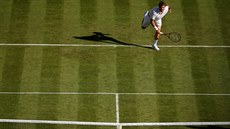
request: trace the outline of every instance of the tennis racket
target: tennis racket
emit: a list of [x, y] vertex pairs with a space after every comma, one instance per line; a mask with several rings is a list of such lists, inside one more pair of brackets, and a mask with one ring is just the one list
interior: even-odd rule
[[178, 42], [181, 41], [181, 34], [180, 34], [176, 32], [164, 33], [162, 32], [159, 34], [167, 36], [170, 40], [174, 42]]

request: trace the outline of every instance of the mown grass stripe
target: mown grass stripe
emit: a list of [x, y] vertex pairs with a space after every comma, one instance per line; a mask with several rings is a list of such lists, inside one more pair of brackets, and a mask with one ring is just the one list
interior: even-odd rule
[[[81, 92], [97, 92], [98, 90], [98, 75], [99, 71], [97, 57], [97, 49], [89, 48], [83, 48], [78, 51], [79, 59], [79, 73], [78, 77], [79, 83], [78, 82], [79, 87], [78, 91]], [[81, 26], [80, 31], [83, 33], [87, 32], [91, 29], [95, 27], [94, 23], [97, 21], [97, 1], [95, 0], [80, 0], [80, 24]], [[80, 96], [78, 99], [78, 103], [79, 107], [77, 111], [77, 119], [83, 121], [96, 121], [97, 119], [97, 110], [96, 106], [98, 103], [98, 98], [93, 95], [88, 95], [86, 96]], [[91, 108], [92, 106], [96, 108]]]
[[1, 0], [0, 3], [0, 20], [1, 18], [0, 23], [0, 42], [7, 42], [8, 33], [9, 29], [10, 18], [12, 13], [11, 11], [12, 11], [11, 7], [13, 2], [13, 0]]
[[[216, 49], [206, 49], [207, 55], [207, 59], [209, 67], [210, 80], [212, 84], [212, 85], [208, 86], [214, 91], [223, 90], [223, 92], [227, 90], [225, 86], [222, 85], [229, 85], [229, 74], [230, 76], [228, 65], [228, 55], [225, 51], [225, 49], [222, 50], [224, 51], [219, 51]], [[218, 42], [221, 44], [223, 44], [224, 39], [220, 39], [222, 38], [220, 30], [221, 27], [219, 25], [215, 26], [212, 25], [216, 23], [219, 21], [218, 17], [214, 17], [213, 16], [214, 15], [218, 15], [216, 8], [216, 3], [215, 1], [201, 0], [199, 1], [199, 5], [201, 9], [205, 8], [209, 8], [209, 10], [214, 10], [212, 11], [205, 11], [201, 10], [200, 13], [201, 16], [202, 14], [201, 20], [201, 24], [202, 26], [201, 31], [203, 34], [201, 35], [208, 35], [208, 37], [213, 37], [213, 42]], [[205, 37], [200, 40], [202, 42], [207, 42]], [[205, 34], [208, 32], [212, 32], [210, 31], [215, 31], [215, 33], [211, 33]], [[212, 17], [212, 19], [208, 20], [207, 21], [207, 17]]]
[[41, 75], [42, 59], [42, 47], [35, 48], [31, 47], [26, 47], [25, 49], [23, 65], [23, 70], [21, 78], [21, 86], [20, 91], [39, 91], [40, 80], [41, 76], [39, 75]]
[[77, 95], [72, 95], [66, 94], [64, 95], [60, 95], [59, 98], [57, 106], [58, 108], [57, 107], [57, 112], [56, 116], [58, 120], [78, 120], [77, 117], [78, 116], [77, 111], [79, 107], [78, 102], [78, 100], [79, 96]]
[[0, 86], [4, 86], [2, 84], [2, 73], [4, 69], [3, 68], [4, 64], [3, 66], [5, 58], [5, 50], [7, 50], [3, 47], [0, 47], [0, 74], [1, 72], [0, 77]]
[[77, 119], [80, 121], [96, 121], [98, 116], [97, 117], [97, 113], [98, 97], [97, 97], [93, 95], [86, 95], [82, 96], [79, 96], [77, 103], [78, 102], [77, 106], [78, 104], [78, 109], [76, 110], [77, 112]]
[[79, 50], [78, 54], [79, 54], [79, 88], [79, 92], [97, 92], [98, 90], [98, 75], [99, 71], [97, 57], [98, 53], [96, 49], [92, 48], [84, 48], [80, 50]]
[[[220, 0], [215, 0], [215, 2], [216, 10], [218, 14], [217, 13], [218, 17], [217, 15], [219, 21], [219, 25], [221, 26], [220, 30], [221, 28], [222, 40], [224, 45], [228, 45], [230, 40], [229, 38], [230, 36], [230, 27], [228, 23], [230, 22], [230, 18], [227, 16], [226, 16], [224, 12], [226, 12], [226, 10], [229, 10], [228, 6], [230, 3], [230, 1]], [[230, 50], [225, 49], [227, 50], [225, 50], [226, 53], [229, 66], [230, 69]]]
[[[61, 52], [61, 48], [55, 47], [54, 48], [44, 47], [42, 51], [43, 51], [42, 56], [42, 62], [41, 81], [44, 86], [48, 86], [49, 85], [51, 89], [53, 88], [59, 91], [60, 71]], [[63, 0], [57, 0], [59, 1], [52, 0], [51, 1], [47, 1], [46, 6], [46, 14], [45, 18], [46, 22], [46, 31], [44, 37], [44, 41], [50, 43], [57, 42], [61, 41], [62, 33], [63, 13]], [[41, 91], [45, 90], [45, 91], [50, 89], [40, 89]], [[56, 89], [55, 87], [56, 85]]]
[[[52, 90], [55, 91], [59, 91], [60, 85], [60, 74], [61, 52], [61, 48], [49, 48], [45, 47], [42, 51], [42, 57], [41, 74], [40, 87], [39, 91], [48, 91]], [[60, 42], [61, 40], [62, 35], [63, 15], [63, 0], [48, 0], [46, 4], [46, 12], [45, 19], [46, 23], [45, 25], [46, 29], [44, 35], [44, 41], [50, 43], [56, 42]], [[57, 109], [59, 100], [59, 96], [45, 96], [39, 95], [38, 102], [39, 107], [37, 109], [38, 114], [37, 115], [37, 119], [57, 119], [57, 114], [58, 110]], [[53, 129], [56, 126], [52, 126]], [[48, 108], [48, 107], [52, 107], [53, 108]]]
[[95, 27], [95, 21], [97, 21], [97, 1], [95, 0], [80, 0], [80, 18], [81, 30], [82, 32], [86, 32], [90, 30], [94, 27]]
[[[5, 57], [3, 66], [2, 79], [2, 85], [5, 87], [1, 87], [4, 91], [10, 90], [19, 91], [20, 89], [21, 77], [23, 69], [23, 63], [25, 51], [25, 48], [21, 47], [17, 48], [10, 48], [6, 47], [5, 50]], [[26, 38], [28, 19], [28, 15], [30, 3], [29, 1], [24, 1], [26, 2], [22, 3], [18, 0], [14, 0], [12, 3], [10, 25], [9, 29], [9, 34], [7, 38], [7, 41], [13, 43], [17, 41], [22, 42], [27, 42]], [[16, 86], [14, 87], [11, 86]]]
[[[120, 47], [120, 51], [117, 47], [116, 51], [117, 53], [116, 63], [117, 69], [116, 67], [117, 73], [117, 91], [120, 92], [136, 92], [136, 88], [134, 84], [135, 80], [134, 79], [134, 62], [133, 57], [134, 57], [133, 53], [128, 52], [128, 51], [121, 48]], [[119, 116], [121, 116], [121, 120], [120, 121], [124, 122], [131, 121], [135, 121], [138, 119], [134, 116], [138, 116], [136, 114], [136, 97], [134, 96], [135, 97], [121, 98], [119, 99], [124, 102], [126, 103], [121, 104], [120, 112], [125, 112]], [[127, 108], [126, 102], [127, 104], [128, 102], [129, 108]], [[124, 52], [126, 54], [125, 58], [123, 55]], [[128, 113], [129, 114], [124, 114], [124, 113]]]
[[[114, 24], [116, 28], [120, 28], [119, 29], [115, 29], [113, 30], [118, 39], [122, 42], [124, 41], [126, 42], [130, 42], [130, 39], [128, 39], [132, 36], [131, 35], [129, 30], [131, 26], [131, 18], [130, 14], [131, 16], [130, 7], [130, 1], [128, 0], [113, 0], [114, 12]], [[124, 33], [121, 33], [122, 32]]]
[[15, 119], [15, 117], [17, 117], [19, 109], [17, 106], [19, 103], [19, 95], [9, 95], [11, 96], [5, 95], [0, 95], [0, 103], [1, 107], [0, 105], [1, 118]]
[[30, 2], [29, 0], [24, 0], [26, 1], [22, 2], [19, 0], [14, 0], [12, 4], [12, 8], [10, 21], [10, 25], [9, 29], [7, 42], [12, 43], [20, 42], [27, 43], [26, 36], [28, 29], [28, 22]]
[[[116, 59], [118, 84], [117, 91], [121, 92], [130, 91], [136, 91], [135, 88], [136, 87], [133, 87], [134, 76], [133, 69], [134, 71], [133, 61], [134, 61], [132, 57], [136, 56], [131, 52], [133, 51], [129, 51], [123, 48], [116, 48]], [[130, 21], [130, 16], [129, 11], [130, 13], [130, 7], [129, 0], [124, 1], [122, 0], [114, 0], [115, 14], [115, 22], [116, 26], [119, 26], [123, 24], [126, 25], [128, 25]], [[124, 16], [122, 21], [127, 21], [125, 22], [121, 22], [119, 18], [121, 17]], [[126, 10], [121, 10], [119, 9], [123, 6], [125, 6], [126, 7], [122, 7]], [[124, 36], [123, 38], [126, 36], [124, 35], [117, 34], [120, 36], [118, 37]], [[125, 55], [127, 56], [124, 56]]]
[[[230, 84], [229, 82], [230, 76], [228, 61], [228, 54], [224, 48], [223, 51], [219, 51], [216, 49], [208, 49], [206, 50], [208, 57], [207, 55], [207, 59], [209, 67], [210, 80], [212, 85], [209, 85], [210, 93], [212, 89], [213, 92], [220, 92], [224, 93], [224, 92], [228, 91], [228, 87], [225, 86]], [[201, 22], [202, 28], [201, 30], [203, 37], [200, 41], [202, 42], [206, 42], [212, 40], [212, 44], [216, 44], [216, 43], [220, 44], [224, 44], [225, 40], [223, 36], [222, 35], [221, 31], [223, 28], [222, 23], [218, 21], [220, 20], [218, 12], [218, 8], [216, 8], [217, 4], [216, 1], [200, 0], [199, 3], [200, 8]], [[216, 108], [216, 112], [214, 112], [216, 115], [216, 119], [220, 120], [224, 118], [228, 118], [229, 120], [228, 116], [230, 116], [228, 108], [224, 108], [222, 107], [229, 106], [229, 103], [226, 103], [224, 98], [222, 99], [213, 99]], [[206, 11], [202, 10], [205, 8], [209, 10], [214, 10], [212, 11]], [[210, 17], [214, 17], [212, 18], [210, 20]], [[214, 27], [213, 24], [215, 24], [216, 25]], [[216, 24], [217, 23], [221, 23], [221, 24]], [[211, 33], [211, 32], [215, 32], [216, 33]]]
[[49, 0], [48, 2], [47, 0], [46, 7], [45, 26], [46, 27], [44, 35], [44, 42], [51, 43], [60, 43], [62, 41], [63, 29], [63, 20], [64, 4], [64, 0]]
[[[209, 68], [209, 72], [211, 85], [208, 86], [210, 92], [221, 92], [223, 93], [228, 90], [225, 88], [228, 88], [222, 85], [229, 85], [229, 72], [226, 54], [225, 51], [216, 51], [216, 49], [211, 49], [213, 50], [206, 50], [207, 54], [207, 63]], [[220, 25], [217, 23], [219, 23], [218, 14], [215, 7], [216, 5], [215, 1], [198, 1], [199, 3], [200, 8], [201, 22], [202, 28], [201, 30], [203, 37], [200, 41], [203, 42], [208, 41], [204, 39], [212, 39], [213, 44], [217, 43], [221, 44], [225, 43], [221, 39]], [[214, 108], [208, 112], [206, 112], [206, 116], [208, 114], [210, 120], [215, 117], [216, 120], [228, 119], [229, 114], [226, 114], [228, 108], [222, 108], [230, 105], [226, 103], [224, 98], [215, 99], [210, 97], [210, 105], [214, 104], [216, 106], [211, 106]], [[211, 19], [205, 19], [208, 17], [214, 17]], [[203, 11], [203, 8], [206, 8], [206, 11]], [[206, 33], [208, 32], [216, 32], [214, 33]], [[210, 38], [213, 37], [214, 39]], [[212, 25], [215, 24], [215, 26]], [[204, 37], [207, 36], [207, 38]]]
[[[80, 92], [85, 91], [85, 92], [90, 91], [97, 91], [98, 87], [98, 68], [97, 53], [97, 49], [89, 48], [84, 48], [79, 51], [79, 64], [80, 62], [79, 71], [79, 80], [80, 88], [79, 90]], [[95, 0], [90, 0], [84, 1], [86, 0], [81, 0], [80, 3], [80, 17], [81, 23], [80, 21], [81, 26], [83, 26], [87, 29], [91, 28], [92, 27], [91, 25], [93, 21], [96, 21], [97, 13], [96, 7], [97, 5]], [[95, 87], [90, 87], [93, 86]]]
[[117, 72], [116, 61], [117, 55], [115, 50], [113, 49], [115, 48], [101, 48], [97, 51], [98, 53], [97, 59], [98, 57], [98, 62], [102, 62], [98, 64], [99, 70], [98, 77], [99, 91], [105, 92], [116, 91], [117, 89]]
[[156, 85], [155, 83], [156, 79], [153, 71], [155, 71], [154, 65], [155, 65], [153, 60], [156, 58], [155, 53], [150, 50], [150, 51], [135, 50], [136, 53], [142, 53], [140, 54], [134, 54], [135, 58], [134, 63], [133, 61], [135, 67], [134, 68], [134, 84], [136, 88], [136, 92], [156, 92]]
[[[73, 46], [69, 46], [61, 49], [61, 56], [62, 54], [61, 63], [61, 76], [60, 81], [61, 87], [60, 85], [60, 90], [65, 91], [78, 91], [80, 86], [79, 87], [80, 76], [79, 71], [80, 65], [78, 48], [70, 48]], [[80, 29], [82, 25], [81, 22], [81, 18], [80, 14], [81, 8], [80, 0], [70, 0], [66, 1], [62, 1], [64, 2], [63, 23], [63, 31], [62, 36], [63, 38], [61, 42], [63, 43], [70, 42], [74, 42], [79, 43], [73, 37], [77, 34], [82, 32]], [[77, 117], [77, 113], [73, 114]], [[62, 100], [60, 101], [64, 101], [66, 100]], [[77, 99], [76, 102], [77, 104]]]
[[[81, 92], [97, 92], [99, 84], [98, 83], [98, 75], [99, 71], [97, 57], [97, 51], [94, 49], [90, 49], [84, 48], [86, 49], [82, 49], [78, 52], [79, 54], [79, 74], [77, 79], [80, 80], [78, 82], [79, 87], [78, 91]], [[80, 120], [89, 120], [96, 121], [97, 119], [97, 108], [88, 108], [92, 105], [97, 105], [98, 102], [97, 97], [90, 95], [88, 96], [81, 96], [78, 98], [78, 102], [79, 108], [77, 112], [79, 121]]]
[[[219, 44], [221, 45], [225, 45], [222, 43], [224, 43], [222, 39], [221, 31], [221, 27], [219, 23], [218, 13], [216, 9], [216, 4], [214, 0], [210, 1], [206, 0], [199, 0], [197, 1], [199, 9], [200, 21], [201, 25], [200, 32], [202, 36], [200, 37], [202, 37], [200, 41], [201, 42], [211, 45]], [[218, 17], [213, 17], [216, 16]], [[211, 10], [213, 11], [210, 11]], [[213, 18], [210, 18], [211, 17]]]
[[61, 62], [60, 85], [60, 91], [75, 91], [75, 92], [79, 90], [79, 65], [80, 65], [78, 56], [79, 56], [77, 52], [80, 49], [75, 48], [71, 48], [67, 47], [68, 48], [62, 48], [61, 51]]
[[[155, 81], [155, 88], [157, 92], [173, 92], [174, 90], [173, 78], [172, 73], [171, 59], [170, 58], [169, 51], [165, 52], [167, 53], [158, 53], [158, 54], [153, 57], [155, 57], [153, 61], [154, 63], [154, 72], [153, 70]], [[176, 109], [176, 103], [175, 98], [174, 96], [168, 97], [163, 96], [159, 96], [157, 100], [158, 110], [159, 116], [158, 114], [160, 122], [161, 121], [167, 121], [171, 120], [171, 117], [174, 117], [175, 122], [177, 119], [177, 117], [176, 110], [169, 110], [172, 109]], [[156, 58], [158, 57], [165, 57], [163, 58]], [[171, 114], [169, 115], [163, 115], [165, 114]], [[168, 106], [169, 105], [171, 106]]]
[[[130, 27], [126, 29], [130, 32], [126, 32], [130, 35], [128, 39], [129, 39], [130, 44], [135, 42], [140, 45], [144, 44], [145, 43], [150, 45], [153, 38], [153, 31], [151, 27], [151, 25], [148, 29], [142, 30], [141, 27], [141, 23], [143, 16], [144, 12], [148, 10], [150, 8], [146, 5], [148, 4], [147, 2], [132, 0], [130, 0], [130, 21], [129, 25]], [[128, 41], [123, 40], [126, 42]], [[152, 4], [154, 4], [153, 1]]]
[[[132, 92], [136, 92], [136, 88], [134, 84], [134, 61], [132, 57], [134, 56], [132, 52], [122, 48], [116, 48], [116, 65], [117, 83], [117, 91], [120, 92], [128, 92], [126, 91]], [[130, 33], [119, 33], [122, 32], [127, 32], [127, 31], [130, 26], [131, 20], [130, 0], [113, 0], [114, 12], [115, 17], [114, 18], [114, 24], [116, 28], [120, 28], [118, 32], [118, 30], [114, 30], [118, 38], [122, 41], [126, 39], [128, 39], [128, 43], [130, 41], [127, 37], [131, 37], [132, 38]], [[120, 112], [123, 112], [127, 114], [120, 114], [120, 120], [121, 122], [130, 121], [136, 121], [137, 119], [136, 115], [137, 111], [135, 104], [136, 104], [136, 99], [135, 97], [131, 99], [129, 98], [120, 98], [120, 102], [121, 101], [129, 103], [129, 108], [127, 108], [127, 105], [120, 104]], [[120, 27], [123, 26], [122, 28]]]
[[117, 29], [114, 26], [113, 21], [114, 17], [113, 4], [113, 0], [97, 0], [97, 20], [95, 22], [96, 25], [95, 30], [98, 31], [102, 32], [103, 33], [110, 34], [112, 35], [114, 29]]
[[[144, 12], [148, 10], [149, 9], [148, 4], [147, 2], [131, 0], [129, 0], [130, 7], [130, 25], [133, 26], [127, 29], [131, 32], [129, 32], [129, 44], [136, 42], [139, 42], [137, 47], [147, 48], [145, 52], [143, 49], [129, 50], [132, 56], [127, 58], [134, 58], [133, 62], [133, 76], [134, 80], [133, 84], [135, 88], [135, 92], [144, 91], [142, 92], [149, 91], [155, 91], [154, 83], [155, 79], [152, 71], [154, 68], [153, 60], [154, 56], [154, 51], [151, 50], [151, 43], [153, 36], [152, 28], [148, 27], [150, 28], [147, 30], [142, 31], [141, 28], [141, 21], [143, 17]], [[130, 99], [133, 98], [137, 99], [132, 103], [136, 108], [136, 116], [137, 114], [136, 120], [141, 122], [142, 118], [143, 117], [137, 117], [140, 116], [143, 112], [143, 111], [140, 106], [136, 106], [142, 104], [142, 102], [138, 97], [132, 96], [128, 98]], [[150, 44], [146, 45], [143, 45], [144, 42], [148, 42], [146, 44], [149, 42]], [[154, 3], [152, 0], [152, 5], [154, 5]], [[152, 107], [156, 109], [156, 106]], [[132, 45], [128, 46], [131, 47]]]
[[230, 41], [229, 36], [230, 38], [230, 27], [229, 25], [230, 19], [229, 17], [224, 14], [227, 14], [223, 12], [228, 12], [228, 8], [229, 10], [228, 6], [230, 3], [230, 1], [220, 0], [215, 0], [215, 5], [217, 13], [217, 15], [220, 28], [221, 27], [220, 29], [222, 36], [223, 43], [224, 45], [228, 45]]
[[[214, 98], [216, 107], [216, 112], [214, 112], [215, 113], [215, 117], [214, 117], [215, 119], [220, 121], [221, 120], [229, 120], [230, 118], [230, 108], [229, 110], [230, 102], [225, 100], [229, 100], [230, 98], [226, 98], [222, 96], [219, 96]], [[212, 112], [210, 112], [212, 113], [214, 113]]]
[[[3, 69], [4, 70], [2, 74], [2, 84], [5, 86], [9, 86], [4, 88], [6, 91], [9, 87], [12, 91], [13, 88], [12, 85], [18, 86], [13, 90], [18, 91], [19, 91], [20, 87], [21, 77], [23, 66], [23, 62], [24, 58], [25, 48], [21, 47], [17, 48], [9, 48], [7, 47], [5, 51], [5, 59]], [[30, 4], [29, 1], [25, 1], [24, 4], [17, 0], [14, 0], [12, 4], [12, 8], [9, 34], [7, 38], [8, 42], [15, 42], [17, 41], [26, 43], [26, 36], [28, 20], [28, 16], [29, 8]]]
[[[45, 91], [53, 88], [58, 91], [59, 91], [60, 68], [61, 52], [61, 48], [52, 48], [44, 47], [42, 51], [43, 51], [42, 59], [41, 84], [44, 86], [51, 86], [47, 89], [43, 88], [45, 87], [40, 87], [41, 89], [39, 90], [44, 91]], [[46, 17], [45, 15], [46, 26], [45, 24], [46, 30], [44, 36], [44, 41], [50, 43], [56, 42], [60, 42], [61, 40], [62, 35], [63, 17], [63, 0], [57, 0], [59, 1], [52, 0], [46, 2]]]
[[[60, 59], [59, 55], [60, 50], [58, 48], [57, 51], [54, 47], [53, 49], [47, 48], [43, 48], [42, 60], [41, 67], [41, 75], [40, 73], [41, 78], [40, 83], [40, 87], [39, 91], [51, 91], [51, 90], [55, 91], [59, 91], [60, 83]], [[48, 114], [47, 115], [47, 119], [56, 119], [56, 115], [57, 111], [56, 107], [58, 103], [59, 99], [57, 96], [52, 97], [48, 98], [45, 96], [41, 96], [40, 94], [39, 99], [39, 105], [37, 113], [38, 111], [38, 116], [37, 118], [43, 117], [47, 112], [51, 112]], [[52, 104], [52, 106], [50, 105], [52, 108], [46, 108], [46, 104], [48, 107], [48, 104]]]
[[47, 24], [45, 20], [46, 12], [46, 0], [31, 0], [29, 15], [28, 20], [28, 32], [26, 36], [29, 44], [34, 42], [38, 43], [42, 43], [44, 40], [44, 34], [46, 30], [45, 25]]
[[[174, 86], [174, 91], [179, 92], [195, 92], [193, 86], [194, 84], [192, 76], [191, 66], [191, 62], [189, 58], [189, 53], [188, 48], [184, 48], [183, 50], [179, 48], [175, 48], [170, 51], [170, 55], [169, 56], [171, 61], [172, 77], [172, 82]], [[185, 22], [184, 21], [183, 6], [181, 2], [183, 0], [177, 0], [179, 1], [175, 1], [168, 3], [172, 9], [171, 13], [167, 14], [166, 18], [167, 20], [162, 22], [167, 26], [162, 26], [165, 31], [176, 31], [181, 33], [185, 32], [186, 28], [186, 26], [184, 26]], [[196, 104], [192, 105], [188, 103], [185, 102], [190, 101], [192, 102], [190, 103], [196, 103], [196, 98], [192, 97], [188, 97], [184, 96], [184, 97], [179, 96], [175, 96], [175, 101], [177, 121], [184, 121], [197, 120], [198, 113]], [[181, 46], [179, 44], [187, 44], [186, 37], [187, 36], [183, 34], [183, 36], [182, 41], [177, 45]], [[193, 110], [186, 110], [185, 111], [186, 107], [191, 107], [189, 108]], [[177, 23], [181, 23], [177, 25], [174, 24]], [[180, 104], [183, 103], [184, 101], [184, 104]], [[191, 115], [192, 117], [188, 116]], [[165, 37], [160, 37], [163, 38]]]
[[63, 36], [62, 43], [68, 43], [66, 42], [73, 43], [79, 43], [79, 41], [72, 37], [76, 36], [81, 35], [82, 31], [80, 28], [81, 28], [80, 19], [80, 0], [65, 0], [64, 3], [64, 8], [63, 25]]
[[37, 107], [39, 107], [38, 103], [38, 99], [39, 99], [38, 95], [19, 95], [18, 103], [17, 103], [14, 105], [11, 106], [16, 106], [18, 109], [17, 116], [14, 117], [14, 119], [20, 119], [24, 118], [29, 119], [36, 119], [37, 117], [38, 112], [37, 111]]
[[[207, 92], [207, 91], [211, 92], [212, 90], [209, 88], [211, 85], [209, 70], [209, 67], [207, 59], [207, 53], [206, 49], [197, 49], [193, 51], [189, 50], [190, 54], [191, 66], [194, 83], [195, 91], [198, 92]], [[195, 26], [199, 28], [202, 28], [200, 19], [198, 2], [196, 1], [188, 2], [190, 1], [182, 1], [184, 17], [186, 27], [186, 31], [187, 35], [188, 35], [187, 40], [189, 44], [196, 43], [203, 39], [200, 37], [195, 36], [197, 35], [201, 35], [201, 32], [197, 30], [198, 29], [193, 27]], [[210, 106], [212, 107], [212, 112], [216, 112], [216, 110], [215, 105], [211, 105], [215, 101], [211, 98], [198, 98], [198, 96], [196, 100], [198, 109], [199, 117], [200, 121], [203, 121], [210, 120], [215, 117], [214, 114], [216, 113], [212, 113], [204, 109], [207, 109], [203, 107], [205, 103], [205, 107]]]
[[[23, 68], [23, 63], [25, 51], [25, 48], [20, 47], [18, 48], [5, 48], [5, 55], [2, 74], [2, 81], [1, 91], [10, 91], [8, 90], [15, 91], [20, 91], [21, 79]], [[27, 32], [28, 16], [29, 9], [30, 3], [28, 0], [24, 1], [23, 3], [18, 0], [14, 0], [12, 3], [12, 7], [10, 20], [10, 24], [9, 31], [7, 37], [7, 41], [15, 43], [16, 41], [25, 42], [26, 44], [26, 38], [25, 36]], [[2, 99], [1, 102], [3, 102], [0, 107], [1, 113], [1, 117], [10, 118], [14, 118], [17, 116], [18, 112], [18, 107], [16, 106], [11, 106], [19, 103], [19, 95], [15, 95], [8, 97], [6, 96], [0, 97]]]
[[60, 59], [61, 61], [60, 54], [60, 48], [43, 48], [42, 53], [41, 71], [40, 76], [41, 76], [40, 87], [40, 91], [51, 91], [49, 90], [55, 91], [59, 91], [60, 81]]

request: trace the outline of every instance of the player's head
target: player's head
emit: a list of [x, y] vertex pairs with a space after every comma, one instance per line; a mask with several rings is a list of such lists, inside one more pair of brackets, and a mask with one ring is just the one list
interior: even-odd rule
[[163, 12], [165, 8], [166, 4], [166, 3], [162, 1], [160, 2], [159, 3], [159, 7], [161, 12]]

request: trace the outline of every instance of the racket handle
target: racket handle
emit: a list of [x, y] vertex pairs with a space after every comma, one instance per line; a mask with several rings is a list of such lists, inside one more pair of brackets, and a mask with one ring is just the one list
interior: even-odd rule
[[160, 34], [165, 34], [162, 32], [160, 32]]

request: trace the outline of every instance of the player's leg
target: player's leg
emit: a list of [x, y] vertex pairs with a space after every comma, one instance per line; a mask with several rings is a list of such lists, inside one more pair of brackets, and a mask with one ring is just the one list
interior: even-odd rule
[[148, 15], [148, 11], [147, 10], [144, 14], [143, 21], [142, 19], [141, 27], [142, 29], [146, 29], [150, 24], [151, 19], [150, 18]]
[[160, 38], [161, 26], [157, 26], [158, 28], [158, 30], [156, 32], [154, 37], [156, 37], [154, 38], [158, 40]]
[[160, 28], [162, 27], [158, 27], [158, 31], [155, 32], [154, 41], [152, 45], [152, 47], [156, 49], [156, 50], [160, 50], [158, 46], [158, 40], [160, 37], [160, 33], [159, 33], [161, 29]]
[[160, 50], [158, 46], [158, 41], [160, 37], [161, 27], [161, 20], [157, 20], [159, 21], [156, 21], [156, 26], [157, 24], [158, 29], [155, 33], [154, 37], [154, 41], [152, 45], [152, 47], [156, 49], [156, 50]]
[[142, 29], [146, 29], [146, 26], [145, 28], [143, 24], [144, 22], [144, 18], [143, 18], [141, 27]]

